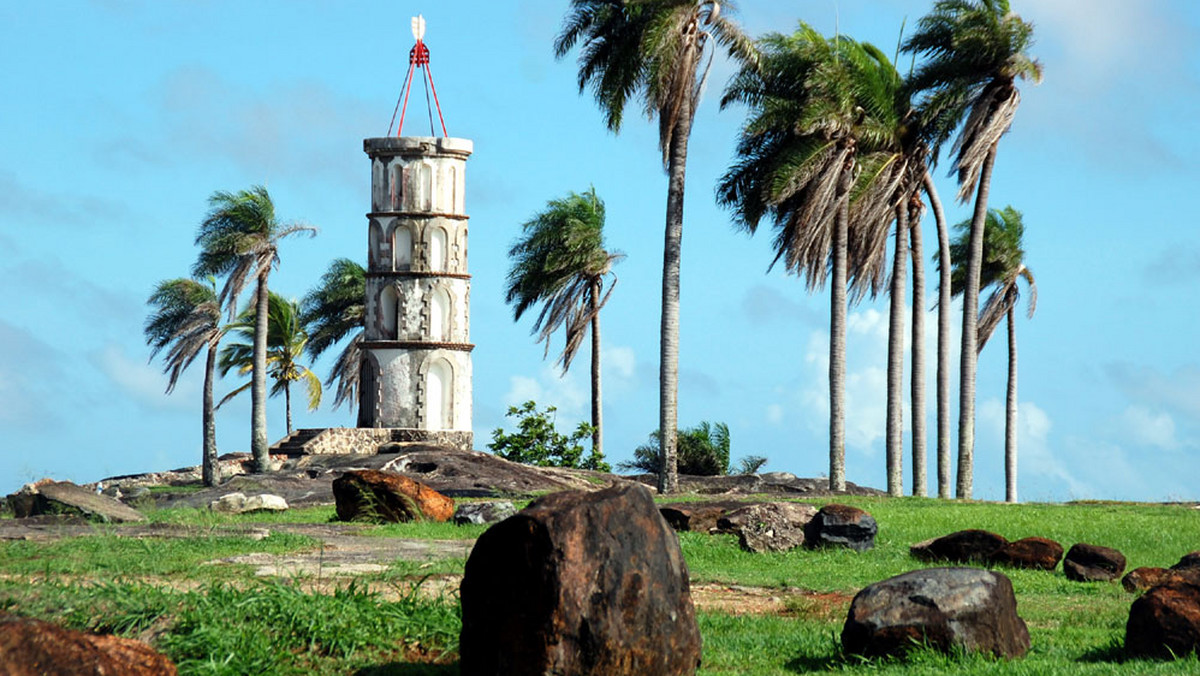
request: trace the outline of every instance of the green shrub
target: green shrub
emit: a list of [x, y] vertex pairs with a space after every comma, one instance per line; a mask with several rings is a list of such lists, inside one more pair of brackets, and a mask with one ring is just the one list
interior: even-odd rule
[[558, 432], [555, 425], [556, 407], [550, 406], [543, 411], [539, 411], [535, 402], [527, 401], [520, 407], [509, 407], [506, 417], [517, 417], [517, 430], [509, 435], [499, 428], [492, 432], [493, 441], [487, 445], [491, 451], [505, 459], [516, 462], [546, 467], [561, 467], [587, 469], [608, 472], [611, 468], [602, 455], [593, 448], [586, 458], [583, 457], [583, 447], [580, 442], [591, 436], [595, 428], [581, 421], [571, 436], [567, 437]]
[[[695, 427], [681, 430], [677, 434], [677, 465], [679, 474], [698, 476], [711, 476], [724, 475], [729, 472], [730, 438], [728, 426], [724, 423], [711, 424], [705, 420]], [[633, 461], [619, 463], [618, 467], [623, 471], [639, 471], [647, 473], [657, 473], [661, 465], [661, 431], [655, 430], [650, 436], [649, 442], [635, 449]]]

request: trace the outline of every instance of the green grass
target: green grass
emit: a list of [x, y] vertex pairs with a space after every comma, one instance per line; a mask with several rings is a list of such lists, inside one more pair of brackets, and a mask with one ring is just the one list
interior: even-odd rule
[[[1184, 553], [1200, 548], [1200, 512], [1185, 506], [1099, 503], [1006, 505], [986, 503], [950, 503], [927, 499], [844, 498], [837, 500], [867, 509], [881, 525], [874, 549], [860, 553], [838, 549], [757, 555], [741, 551], [733, 537], [685, 533], [679, 538], [693, 581], [776, 587], [786, 600], [784, 616], [703, 612], [698, 615], [705, 648], [702, 675], [713, 676], [829, 673], [922, 675], [927, 674], [1188, 674], [1200, 671], [1196, 658], [1175, 662], [1123, 661], [1120, 646], [1132, 597], [1117, 584], [1070, 582], [1059, 572], [1000, 569], [1014, 582], [1019, 612], [1029, 626], [1033, 647], [1028, 657], [1010, 662], [918, 650], [905, 660], [864, 661], [841, 653], [839, 637], [848, 599], [866, 584], [928, 565], [908, 556], [910, 544], [966, 528], [987, 528], [1011, 539], [1037, 535], [1054, 539], [1068, 548], [1078, 541], [1114, 547], [1126, 554], [1128, 567], [1173, 565]], [[460, 619], [457, 599], [402, 598], [398, 606], [354, 586], [333, 594], [304, 593], [288, 585], [251, 582], [247, 571], [233, 585], [229, 566], [199, 566], [199, 562], [255, 551], [287, 552], [314, 546], [310, 539], [278, 533], [262, 541], [216, 535], [207, 530], [253, 522], [329, 522], [334, 512], [329, 506], [285, 513], [230, 516], [185, 509], [150, 511], [152, 521], [197, 527], [200, 538], [143, 540], [118, 538], [99, 528], [96, 536], [54, 543], [0, 542], [0, 607], [80, 626], [148, 636], [181, 665], [181, 674], [268, 673], [455, 674], [454, 665], [407, 665], [416, 642], [453, 662]], [[411, 523], [364, 527], [363, 536], [449, 540], [477, 538], [485, 527]], [[424, 576], [462, 573], [464, 558], [418, 562], [397, 561], [369, 581], [403, 587]], [[137, 578], [163, 578], [195, 580], [202, 588], [184, 593], [137, 584]], [[49, 573], [121, 581], [106, 585], [29, 582]], [[815, 600], [800, 589], [840, 595], [843, 601]]]

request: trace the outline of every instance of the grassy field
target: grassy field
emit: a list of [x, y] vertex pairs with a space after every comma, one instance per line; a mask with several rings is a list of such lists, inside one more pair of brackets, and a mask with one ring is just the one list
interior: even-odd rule
[[[397, 562], [386, 572], [315, 589], [303, 579], [261, 581], [248, 566], [205, 564], [216, 559], [254, 552], [280, 555], [314, 549], [314, 539], [278, 531], [261, 540], [223, 534], [220, 527], [250, 523], [325, 523], [333, 508], [312, 508], [269, 517], [221, 516], [198, 510], [163, 510], [149, 514], [154, 521], [188, 527], [191, 536], [166, 539], [117, 538], [112, 527], [98, 526], [93, 536], [55, 542], [0, 542], [0, 609], [53, 620], [73, 627], [114, 632], [147, 640], [177, 661], [183, 674], [454, 674], [460, 613], [456, 596], [416, 593], [424, 575], [462, 572], [462, 558], [424, 564]], [[1009, 662], [920, 651], [904, 661], [863, 661], [841, 653], [838, 639], [850, 597], [864, 585], [925, 565], [907, 556], [909, 544], [964, 528], [986, 528], [1012, 539], [1036, 535], [1055, 539], [1068, 548], [1078, 541], [1114, 547], [1125, 553], [1129, 566], [1168, 566], [1200, 546], [1200, 512], [1187, 506], [1116, 504], [958, 504], [933, 500], [848, 498], [843, 501], [867, 509], [881, 525], [875, 549], [862, 553], [840, 550], [755, 554], [740, 551], [733, 537], [684, 533], [680, 539], [694, 584], [766, 587], [779, 601], [771, 613], [743, 606], [738, 614], [704, 611], [699, 616], [704, 645], [703, 675], [784, 675], [818, 672], [901, 674], [1192, 674], [1200, 670], [1196, 657], [1174, 662], [1124, 661], [1120, 649], [1131, 596], [1117, 584], [1069, 582], [1060, 572], [1004, 570], [1014, 584], [1019, 612], [1029, 625], [1033, 647], [1027, 658]], [[364, 535], [432, 539], [476, 538], [484, 528], [433, 524], [404, 524], [369, 528]]]

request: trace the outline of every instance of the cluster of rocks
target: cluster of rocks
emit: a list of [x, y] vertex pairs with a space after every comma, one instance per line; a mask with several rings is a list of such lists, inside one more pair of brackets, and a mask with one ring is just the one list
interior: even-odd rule
[[751, 503], [729, 500], [715, 501], [681, 502], [660, 505], [659, 511], [668, 524], [677, 531], [689, 531], [716, 534], [720, 533], [737, 535], [741, 548], [751, 552], [783, 552], [802, 546], [813, 548], [834, 546], [864, 551], [873, 548], [878, 526], [874, 518], [862, 509], [840, 504], [829, 504], [819, 509], [809, 504], [790, 502], [769, 502]]
[[1040, 537], [1029, 537], [1010, 542], [1002, 536], [985, 530], [967, 529], [911, 545], [910, 553], [913, 557], [926, 561], [981, 564], [1054, 571], [1061, 559], [1065, 576], [1070, 580], [1083, 582], [1110, 581], [1120, 578], [1126, 564], [1125, 557], [1116, 549], [1084, 543], [1075, 544], [1064, 554], [1063, 546], [1054, 540]]
[[1125, 650], [1133, 656], [1171, 659], [1200, 652], [1200, 551], [1187, 554], [1170, 568], [1144, 567], [1135, 569], [1122, 579], [1122, 586], [1132, 592], [1145, 591], [1132, 605], [1126, 627]]

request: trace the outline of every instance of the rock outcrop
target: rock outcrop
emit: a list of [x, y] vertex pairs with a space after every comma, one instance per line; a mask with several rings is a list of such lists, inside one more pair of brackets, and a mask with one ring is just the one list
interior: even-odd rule
[[1125, 650], [1130, 656], [1172, 659], [1184, 657], [1196, 652], [1200, 644], [1200, 585], [1184, 582], [1173, 582], [1153, 587], [1132, 603], [1126, 627]]
[[511, 501], [488, 501], [482, 502], [463, 503], [458, 506], [453, 516], [454, 523], [459, 525], [476, 524], [486, 524], [498, 522], [515, 514], [517, 510]]
[[8, 496], [7, 500], [17, 518], [55, 514], [77, 514], [93, 520], [118, 523], [146, 521], [146, 517], [138, 511], [113, 498], [66, 481], [60, 482], [40, 482], [23, 487], [18, 493]]
[[910, 555], [924, 561], [936, 561], [954, 563], [986, 563], [1008, 543], [1007, 538], [985, 530], [968, 529], [924, 541], [910, 546]]
[[878, 530], [877, 522], [870, 514], [856, 507], [838, 504], [831, 504], [821, 507], [805, 527], [805, 545], [809, 547], [843, 547], [859, 551], [865, 551], [874, 547], [874, 539]]
[[1063, 561], [1063, 569], [1067, 578], [1074, 581], [1090, 582], [1095, 581], [1113, 581], [1119, 579], [1123, 573], [1126, 565], [1126, 560], [1123, 554], [1116, 549], [1083, 543], [1077, 543], [1071, 547]]
[[1036, 569], [1051, 571], [1055, 569], [1062, 558], [1064, 551], [1062, 545], [1053, 540], [1039, 537], [1030, 537], [1005, 543], [998, 551], [994, 552], [990, 558], [991, 563], [1017, 568]]
[[392, 522], [425, 521], [446, 522], [453, 516], [455, 507], [452, 499], [419, 482], [402, 475], [374, 470], [347, 471], [332, 483], [338, 518], [343, 521], [359, 521]]
[[463, 674], [482, 675], [504, 674], [641, 675], [693, 674], [700, 663], [700, 640], [686, 567], [675, 535], [658, 512], [645, 486], [623, 483], [600, 491], [555, 493], [539, 499], [519, 513], [491, 527], [477, 541], [468, 560], [461, 585], [462, 631], [460, 638], [460, 668]]
[[805, 544], [806, 540], [805, 529], [819, 511], [809, 504], [787, 502], [755, 503], [732, 511], [717, 520], [716, 529], [720, 532], [737, 534], [742, 549], [751, 552], [783, 552]]

